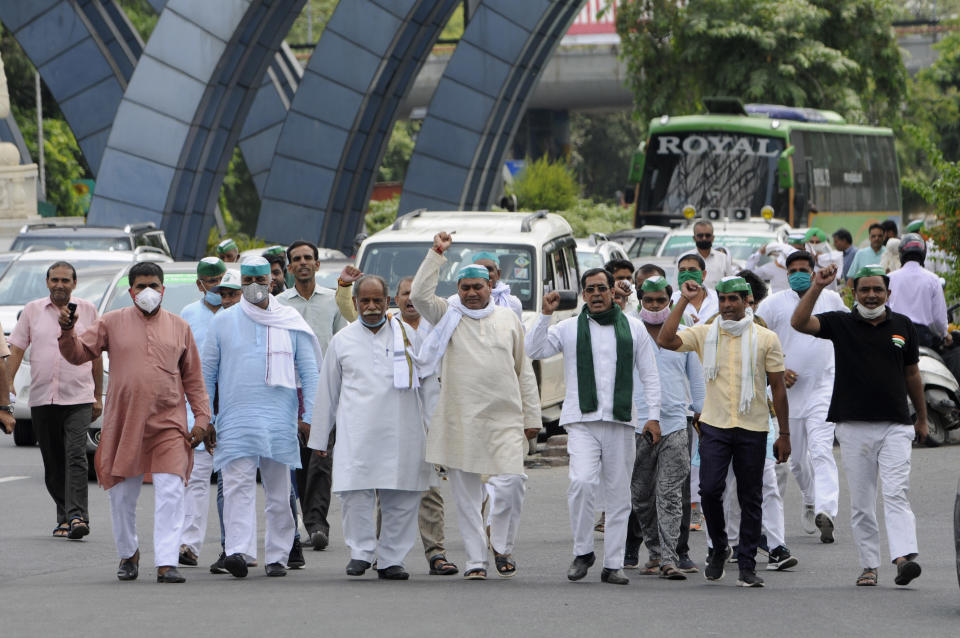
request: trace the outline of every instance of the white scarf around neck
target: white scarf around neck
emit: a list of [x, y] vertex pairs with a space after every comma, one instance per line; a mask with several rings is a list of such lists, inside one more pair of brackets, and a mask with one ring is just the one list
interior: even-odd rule
[[388, 315], [388, 321], [391, 327], [393, 337], [392, 352], [394, 387], [398, 389], [415, 389], [420, 387], [420, 375], [419, 368], [416, 364], [409, 341], [405, 336], [404, 330], [399, 314]]
[[492, 298], [486, 307], [478, 310], [473, 310], [464, 306], [456, 294], [447, 299], [448, 307], [444, 315], [434, 327], [421, 346], [420, 351], [414, 359], [425, 377], [437, 370], [453, 333], [464, 315], [472, 319], [482, 319], [488, 317], [494, 312], [496, 306]]
[[241, 297], [240, 306], [245, 315], [254, 322], [267, 327], [266, 356], [266, 372], [265, 381], [268, 386], [278, 386], [297, 389], [294, 355], [290, 330], [299, 330], [310, 336], [314, 347], [318, 370], [323, 360], [318, 340], [302, 316], [292, 307], [280, 304], [274, 296], [270, 295], [267, 309], [263, 309]]
[[756, 373], [757, 346], [757, 331], [754, 321], [753, 310], [748, 308], [743, 319], [738, 321], [715, 319], [709, 326], [704, 346], [703, 365], [704, 375], [707, 380], [716, 380], [719, 363], [719, 332], [720, 328], [734, 336], [740, 337], [741, 356], [740, 385], [740, 392], [738, 409], [741, 414], [749, 411], [755, 390], [754, 385], [754, 377]]

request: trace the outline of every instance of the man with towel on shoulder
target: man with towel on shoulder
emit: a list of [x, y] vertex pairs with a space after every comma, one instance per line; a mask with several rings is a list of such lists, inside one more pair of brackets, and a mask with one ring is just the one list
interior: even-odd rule
[[322, 357], [319, 344], [309, 326], [295, 309], [280, 304], [270, 293], [270, 263], [262, 257], [248, 257], [241, 265], [242, 298], [239, 304], [216, 315], [210, 326], [202, 354], [204, 379], [207, 388], [219, 388], [219, 409], [215, 433], [208, 437], [208, 446], [214, 445], [214, 470], [222, 471], [224, 492], [225, 568], [236, 577], [246, 577], [248, 562], [256, 559], [257, 547], [256, 475], [258, 466], [266, 498], [265, 570], [268, 576], [285, 576], [285, 564], [294, 540], [295, 523], [290, 506], [290, 467], [300, 467], [298, 425], [306, 430], [307, 424], [298, 424], [297, 382], [302, 386], [305, 419], [311, 418], [318, 380], [318, 370]]
[[541, 428], [539, 394], [531, 363], [525, 355], [523, 326], [515, 313], [492, 302], [489, 273], [485, 267], [471, 263], [457, 272], [457, 295], [445, 300], [435, 294], [441, 271], [448, 262], [444, 254], [453, 241], [447, 232], [439, 232], [413, 280], [410, 297], [416, 309], [435, 327], [421, 347], [416, 361], [422, 370], [440, 370], [441, 389], [427, 438], [427, 462], [447, 467], [458, 512], [458, 522], [467, 553], [466, 579], [485, 579], [487, 574], [487, 540], [483, 528], [481, 509], [484, 490], [480, 475], [509, 476], [512, 489], [499, 490], [495, 509], [491, 514], [491, 542], [499, 576], [511, 578], [518, 568], [510, 553], [516, 537], [516, 516], [523, 504], [523, 429]]

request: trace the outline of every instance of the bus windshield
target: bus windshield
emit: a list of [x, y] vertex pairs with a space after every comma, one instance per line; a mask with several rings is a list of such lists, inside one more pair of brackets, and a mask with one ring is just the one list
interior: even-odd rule
[[679, 217], [684, 206], [692, 204], [698, 211], [719, 210], [722, 216], [744, 208], [746, 216], [757, 215], [764, 205], [773, 204], [777, 193], [775, 177], [779, 156], [785, 147], [784, 139], [724, 131], [696, 131], [652, 134], [646, 151], [644, 169], [638, 200], [638, 214], [656, 213]]

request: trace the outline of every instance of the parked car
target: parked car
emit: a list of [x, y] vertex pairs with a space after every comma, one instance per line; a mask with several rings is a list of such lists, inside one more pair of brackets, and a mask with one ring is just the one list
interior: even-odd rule
[[655, 256], [672, 229], [666, 226], [650, 225], [645, 225], [639, 228], [621, 230], [608, 234], [609, 239], [622, 244], [629, 258], [637, 265], [644, 263], [644, 258]]
[[45, 223], [28, 224], [23, 226], [11, 246], [11, 251], [24, 251], [31, 248], [49, 250], [88, 250], [158, 252], [170, 257], [171, 252], [163, 230], [159, 229], [151, 221], [118, 227]]
[[588, 238], [576, 240], [576, 252], [580, 270], [585, 271], [592, 268], [603, 268], [606, 263], [612, 259], [628, 260], [627, 254], [620, 243], [610, 240], [603, 233], [594, 233]]
[[[432, 244], [434, 235], [439, 231], [455, 232], [453, 245], [446, 253], [448, 264], [441, 273], [437, 294], [444, 297], [456, 292], [455, 274], [460, 267], [471, 262], [476, 252], [489, 251], [498, 255], [503, 281], [522, 302], [524, 326], [529, 327], [541, 311], [543, 293], [554, 290], [579, 294], [579, 271], [576, 255], [576, 243], [570, 225], [560, 216], [543, 211], [531, 214], [467, 211], [457, 212], [437, 212], [415, 211], [401, 217], [391, 226], [367, 238], [363, 243], [357, 256], [358, 267], [365, 273], [382, 276], [393, 291], [401, 278], [414, 275]], [[565, 389], [562, 357], [555, 357], [533, 362], [540, 390], [543, 419], [547, 424], [558, 420]], [[559, 320], [576, 314], [576, 301], [555, 313]]]
[[[317, 286], [319, 286], [336, 290], [340, 274], [347, 265], [353, 265], [354, 260], [346, 258], [344, 259], [332, 259], [320, 261], [318, 270], [315, 277]], [[390, 290], [391, 294], [395, 291]]]

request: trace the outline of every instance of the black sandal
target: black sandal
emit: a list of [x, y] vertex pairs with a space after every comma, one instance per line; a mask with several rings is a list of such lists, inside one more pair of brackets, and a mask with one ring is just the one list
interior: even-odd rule
[[60, 524], [53, 530], [52, 535], [53, 537], [62, 538], [67, 538], [70, 531], [70, 525], [65, 522]]
[[459, 572], [458, 566], [448, 561], [444, 555], [440, 555], [438, 554], [430, 559], [430, 568], [429, 575], [453, 575]]
[[70, 522], [68, 535], [67, 533], [67, 538], [73, 540], [79, 540], [90, 533], [88, 524], [82, 518], [75, 517]]
[[487, 570], [483, 568], [473, 568], [464, 572], [464, 579], [471, 580], [485, 580], [487, 576]]
[[862, 571], [856, 582], [856, 586], [876, 586], [878, 582], [878, 574], [876, 569], [871, 568], [867, 568]]
[[507, 554], [501, 554], [494, 552], [495, 564], [499, 576], [503, 578], [511, 578], [517, 573], [517, 566], [511, 555]]

